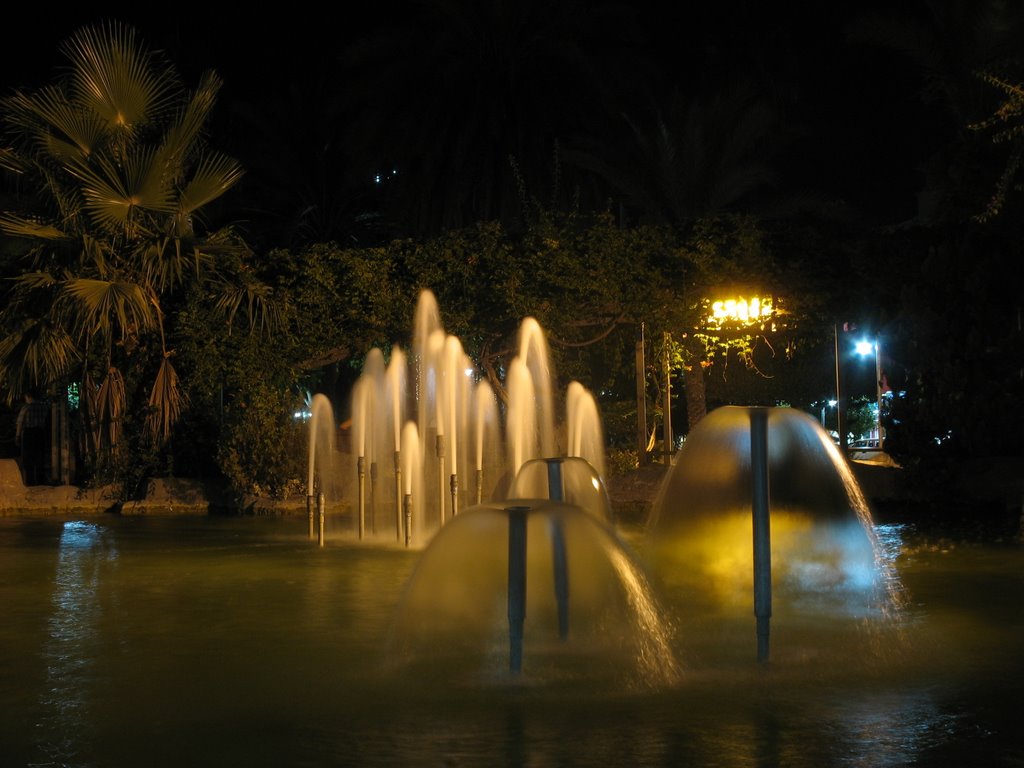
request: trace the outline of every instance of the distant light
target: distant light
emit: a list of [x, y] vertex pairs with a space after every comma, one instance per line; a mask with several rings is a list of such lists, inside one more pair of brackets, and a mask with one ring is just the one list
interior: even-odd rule
[[859, 355], [865, 356], [873, 353], [875, 349], [874, 343], [866, 340], [861, 340], [856, 343], [855, 350]]
[[472, 368], [467, 368], [465, 369], [464, 370], [464, 374], [468, 377], [473, 377], [476, 371]]
[[829, 399], [828, 404], [830, 407], [834, 407], [837, 405], [837, 401], [835, 400], [830, 400]]
[[312, 415], [311, 411], [305, 410], [295, 411], [293, 415], [294, 420], [298, 420], [303, 421], [310, 419]]

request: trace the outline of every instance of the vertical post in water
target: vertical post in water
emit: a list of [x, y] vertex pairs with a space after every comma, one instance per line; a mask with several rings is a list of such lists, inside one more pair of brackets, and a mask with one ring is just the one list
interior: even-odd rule
[[752, 487], [753, 551], [754, 569], [754, 611], [756, 619], [758, 662], [767, 662], [769, 654], [769, 625], [772, 612], [771, 553], [767, 424], [768, 412], [766, 408], [754, 408], [750, 414], [750, 452]]
[[476, 469], [476, 505], [482, 504], [483, 492], [484, 472], [483, 469]]
[[377, 464], [375, 461], [370, 464], [371, 493], [370, 491], [370, 527], [371, 533], [376, 533], [377, 492]]
[[310, 494], [306, 498], [306, 505], [308, 520], [308, 537], [311, 541], [314, 537], [314, 513], [315, 499], [314, 495]]
[[401, 542], [402, 538], [402, 521], [403, 517], [402, 508], [402, 487], [401, 470], [400, 451], [394, 451], [394, 458], [395, 482], [396, 538], [396, 542]]
[[439, 526], [443, 526], [445, 518], [445, 474], [444, 469], [445, 447], [444, 434], [437, 434], [435, 444], [436, 454], [438, 461], [438, 497], [439, 519]]
[[359, 456], [357, 460], [358, 490], [358, 537], [361, 541], [364, 535], [365, 525], [365, 456]]
[[528, 507], [515, 506], [507, 508], [509, 532], [508, 539], [508, 616], [509, 628], [510, 672], [517, 675], [521, 670], [522, 660], [523, 629], [525, 620], [526, 582], [526, 552], [527, 546], [526, 527]]
[[411, 541], [413, 503], [411, 494], [407, 494], [404, 496], [405, 538], [405, 545], [407, 549], [410, 545]]
[[322, 491], [318, 494], [317, 501], [317, 505], [319, 524], [318, 543], [320, 547], [324, 547], [325, 537], [325, 495]]
[[[550, 522], [553, 552], [553, 564], [554, 586], [557, 608], [560, 639], [564, 640], [568, 635], [568, 616], [569, 588], [564, 530], [561, 518], [553, 517]], [[564, 501], [564, 491], [561, 459], [547, 459], [549, 500], [560, 502]]]

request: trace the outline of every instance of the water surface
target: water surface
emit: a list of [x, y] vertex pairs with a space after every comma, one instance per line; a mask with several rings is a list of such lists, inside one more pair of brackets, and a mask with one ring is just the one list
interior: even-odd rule
[[384, 656], [391, 618], [420, 553], [337, 539], [317, 548], [302, 518], [130, 518], [92, 516], [75, 519], [0, 518], [0, 764], [7, 766], [348, 766], [823, 766], [1020, 766], [1024, 761], [1019, 711], [1024, 665], [1024, 553], [1020, 544], [935, 541], [905, 525], [883, 532], [907, 600], [896, 622], [884, 623], [776, 603], [770, 664], [757, 664], [752, 612], [716, 603], [690, 582], [654, 578], [672, 626], [681, 675], [673, 686], [632, 690], [606, 686], [606, 678], [561, 680], [527, 674], [512, 680], [499, 669], [393, 671]]

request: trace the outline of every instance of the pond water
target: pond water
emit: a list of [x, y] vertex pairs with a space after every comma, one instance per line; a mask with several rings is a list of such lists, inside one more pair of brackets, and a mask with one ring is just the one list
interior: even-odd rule
[[[1020, 726], [1021, 682], [1024, 678], [1024, 549], [1019, 542], [978, 543], [939, 538], [908, 525], [877, 526], [903, 594], [899, 615], [878, 626], [872, 619], [776, 601], [770, 662], [757, 661], [752, 610], [712, 601], [696, 581], [652, 579], [669, 626], [678, 673], [670, 683], [632, 687], [606, 675], [508, 674], [506, 668], [458, 670], [458, 660], [403, 671], [390, 662], [388, 636], [401, 596], [423, 552], [335, 537], [317, 547], [302, 517], [102, 517], [0, 518], [0, 764], [7, 766], [495, 766], [1019, 766], [1024, 764], [1024, 733]], [[622, 529], [622, 541], [644, 562], [640, 531]]]

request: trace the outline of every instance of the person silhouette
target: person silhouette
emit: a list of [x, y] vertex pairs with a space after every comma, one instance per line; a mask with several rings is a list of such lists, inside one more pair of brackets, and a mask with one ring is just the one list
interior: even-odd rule
[[48, 429], [49, 407], [45, 400], [37, 398], [34, 392], [25, 392], [24, 402], [18, 414], [16, 425], [16, 441], [21, 448], [21, 463], [25, 486], [45, 483], [46, 453], [48, 441]]

